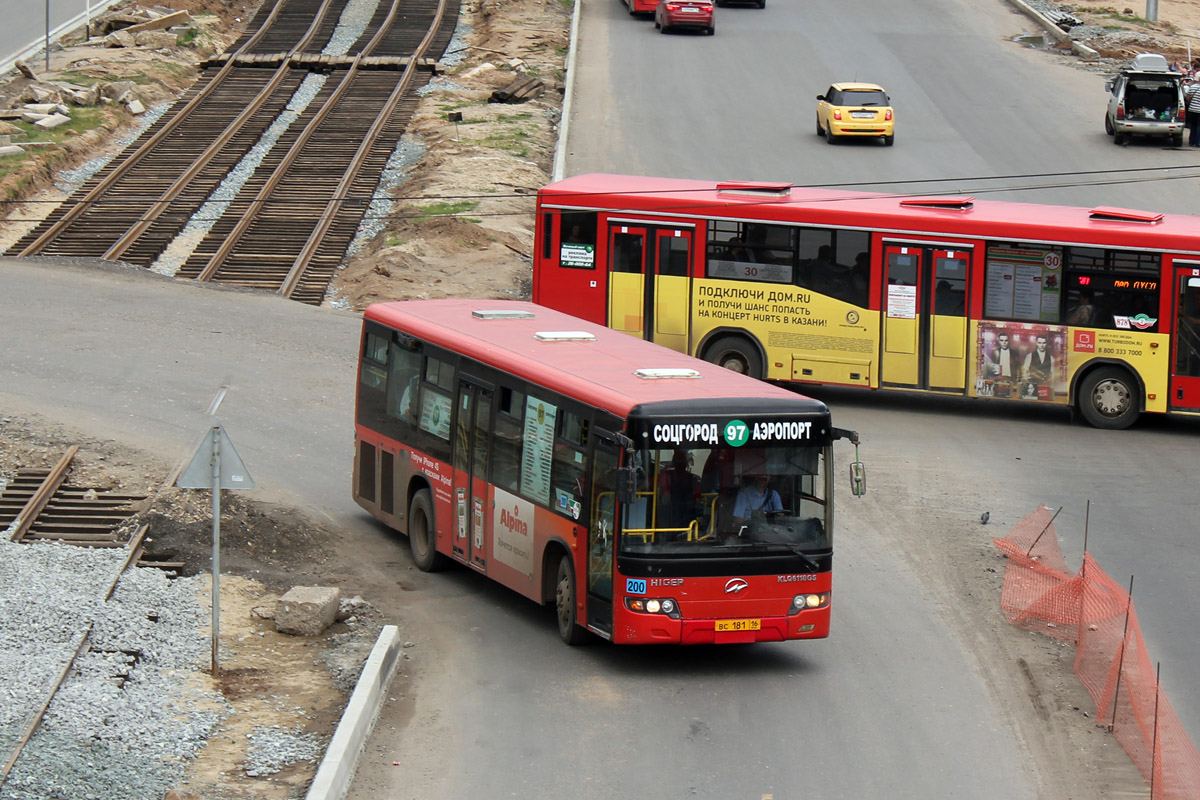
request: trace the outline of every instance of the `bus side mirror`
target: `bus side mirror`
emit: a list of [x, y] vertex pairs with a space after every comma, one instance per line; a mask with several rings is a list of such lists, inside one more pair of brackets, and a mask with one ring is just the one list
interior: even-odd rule
[[865, 469], [865, 465], [860, 461], [855, 461], [850, 464], [851, 491], [854, 496], [860, 497], [866, 494], [867, 488]]
[[634, 468], [628, 467], [623, 467], [618, 469], [617, 476], [617, 501], [623, 503], [631, 503], [636, 501], [636, 480]]

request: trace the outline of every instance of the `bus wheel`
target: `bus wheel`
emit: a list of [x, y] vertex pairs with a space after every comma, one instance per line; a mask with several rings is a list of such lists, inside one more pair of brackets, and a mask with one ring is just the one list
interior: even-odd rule
[[565, 643], [573, 646], [581, 644], [586, 640], [586, 630], [579, 626], [576, 614], [576, 592], [573, 567], [568, 556], [563, 556], [560, 561], [557, 574], [556, 597], [556, 605], [559, 634]]
[[436, 550], [436, 529], [431, 496], [427, 488], [416, 493], [410, 507], [408, 526], [408, 535], [413, 561], [420, 570], [427, 572], [438, 571], [445, 566], [445, 558]]
[[705, 360], [727, 369], [759, 379], [763, 378], [763, 371], [761, 359], [749, 344], [741, 338], [729, 336], [720, 338], [709, 346], [706, 351]]
[[1101, 367], [1088, 374], [1082, 381], [1078, 403], [1084, 418], [1095, 427], [1105, 429], [1123, 429], [1132, 425], [1139, 415], [1139, 409], [1134, 394], [1136, 385], [1128, 371], [1115, 367]]

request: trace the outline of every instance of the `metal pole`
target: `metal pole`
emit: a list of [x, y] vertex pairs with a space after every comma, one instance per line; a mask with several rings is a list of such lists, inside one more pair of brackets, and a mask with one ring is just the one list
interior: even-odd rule
[[1132, 608], [1132, 589], [1134, 576], [1131, 574], [1129, 585], [1128, 600], [1125, 618], [1123, 636], [1119, 656], [1117, 681], [1114, 692], [1112, 715], [1112, 721], [1108, 727], [1108, 731], [1113, 731], [1115, 727], [1120, 684], [1123, 671], [1123, 665], [1124, 655], [1128, 633], [1130, 612]]
[[214, 426], [211, 431], [212, 461], [212, 513], [213, 517], [212, 570], [212, 625], [211, 648], [211, 674], [215, 677], [219, 671], [218, 654], [219, 632], [220, 517], [220, 493], [221, 489], [220, 474], [220, 426]]
[[48, 73], [50, 69], [50, 42], [49, 38], [50, 26], [50, 1], [46, 0], [45, 5], [45, 69]]

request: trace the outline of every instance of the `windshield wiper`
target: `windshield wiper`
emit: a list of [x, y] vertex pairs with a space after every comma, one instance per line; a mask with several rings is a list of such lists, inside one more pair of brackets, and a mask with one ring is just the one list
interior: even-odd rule
[[785, 545], [792, 553], [802, 559], [813, 571], [817, 571], [819, 568], [819, 563], [809, 556], [797, 545]]

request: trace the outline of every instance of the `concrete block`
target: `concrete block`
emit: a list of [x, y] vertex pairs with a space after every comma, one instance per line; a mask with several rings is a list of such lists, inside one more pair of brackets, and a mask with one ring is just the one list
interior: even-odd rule
[[127, 104], [127, 108], [130, 113], [135, 115], [139, 115], [145, 113], [145, 106], [136, 98], [132, 98]]
[[177, 44], [177, 36], [165, 31], [143, 31], [135, 34], [135, 41], [138, 46], [159, 49], [175, 47]]
[[293, 587], [280, 599], [275, 612], [275, 629], [280, 632], [294, 635], [311, 636], [318, 635], [335, 622], [339, 606], [340, 592], [337, 587]]
[[53, 114], [42, 119], [34, 123], [36, 127], [44, 129], [52, 129], [60, 126], [70, 121], [70, 117], [60, 114]]
[[55, 113], [58, 109], [58, 104], [52, 103], [28, 103], [23, 106], [24, 110], [45, 115]]
[[4, 145], [0, 146], [0, 157], [22, 154], [22, 156], [25, 152], [21, 147], [9, 144], [11, 145]]
[[50, 114], [26, 111], [21, 116], [21, 121], [31, 124], [35, 124], [40, 121], [49, 117]]

